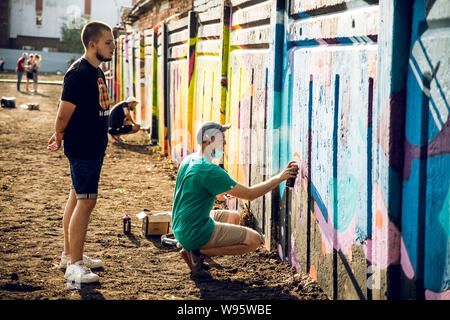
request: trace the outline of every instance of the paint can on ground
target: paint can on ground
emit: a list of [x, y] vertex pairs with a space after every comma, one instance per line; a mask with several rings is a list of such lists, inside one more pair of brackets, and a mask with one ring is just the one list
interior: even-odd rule
[[131, 218], [127, 213], [123, 218], [123, 230], [124, 234], [130, 234], [131, 232]]

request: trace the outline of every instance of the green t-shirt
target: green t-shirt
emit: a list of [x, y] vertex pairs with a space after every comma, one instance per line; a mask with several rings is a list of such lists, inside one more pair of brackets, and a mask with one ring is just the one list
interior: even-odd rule
[[185, 250], [196, 250], [201, 248], [209, 241], [214, 229], [214, 222], [210, 216], [210, 212], [214, 203], [216, 195], [226, 192], [235, 186], [237, 182], [229, 176], [227, 172], [220, 167], [214, 164], [207, 158], [194, 153], [186, 157], [182, 162], [178, 172], [174, 195], [172, 214], [172, 227], [175, 237]]

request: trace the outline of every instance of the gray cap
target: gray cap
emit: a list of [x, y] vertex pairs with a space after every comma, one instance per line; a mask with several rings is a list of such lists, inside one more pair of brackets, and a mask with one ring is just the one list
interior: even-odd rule
[[230, 128], [232, 124], [229, 124], [221, 125], [217, 123], [212, 121], [208, 121], [201, 124], [197, 130], [196, 135], [197, 143], [202, 144], [207, 141], [208, 141], [219, 132], [224, 132]]

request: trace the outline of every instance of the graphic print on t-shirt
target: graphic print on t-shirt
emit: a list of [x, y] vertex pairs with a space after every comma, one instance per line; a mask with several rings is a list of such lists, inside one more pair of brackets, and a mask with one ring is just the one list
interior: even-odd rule
[[105, 110], [109, 108], [110, 100], [106, 85], [105, 84], [102, 78], [98, 78], [97, 80], [99, 96], [99, 103], [103, 110]]

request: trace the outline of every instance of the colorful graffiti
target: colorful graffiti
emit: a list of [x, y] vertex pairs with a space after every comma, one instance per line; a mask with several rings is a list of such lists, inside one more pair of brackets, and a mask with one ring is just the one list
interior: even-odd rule
[[[145, 100], [138, 120], [152, 126], [152, 137], [175, 164], [196, 150], [194, 133], [199, 123], [208, 120], [233, 124], [227, 135], [227, 147], [224, 168], [238, 181], [247, 185], [254, 185], [277, 173], [291, 160], [296, 159], [300, 166], [300, 175], [293, 189], [284, 186], [250, 203], [234, 200], [227, 203], [230, 208], [238, 209], [247, 204], [255, 218], [255, 229], [264, 234], [267, 248], [274, 249], [298, 271], [308, 272], [333, 299], [392, 299], [396, 298], [449, 299], [450, 293], [450, 134], [448, 94], [448, 52], [444, 48], [450, 40], [440, 29], [448, 23], [444, 1], [415, 0], [406, 4], [400, 1], [307, 1], [293, 0], [285, 9], [283, 1], [238, 0], [203, 12], [183, 12], [143, 32], [145, 47]], [[137, 65], [129, 64], [128, 36], [119, 36], [115, 62], [116, 97], [125, 97], [134, 89], [130, 77], [140, 71]]]
[[449, 80], [444, 71], [449, 67], [442, 45], [448, 43], [448, 37], [440, 33], [440, 27], [435, 27], [436, 22], [446, 18], [444, 10], [449, 5], [444, 1], [415, 1], [412, 10], [411, 44], [408, 63], [404, 148], [404, 159], [402, 189], [403, 194], [401, 227], [407, 249], [410, 254], [415, 278], [420, 282], [420, 287], [425, 290], [425, 297], [444, 298], [450, 296], [450, 272], [449, 268], [450, 254], [450, 240], [448, 231], [450, 224], [449, 195], [450, 189], [450, 145], [450, 126], [448, 94], [443, 88], [448, 86]]

